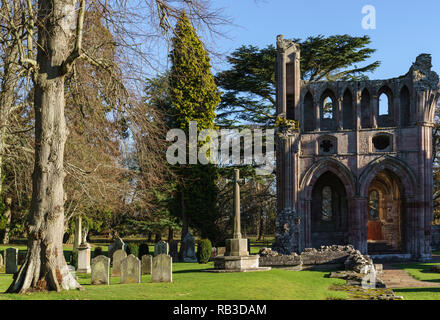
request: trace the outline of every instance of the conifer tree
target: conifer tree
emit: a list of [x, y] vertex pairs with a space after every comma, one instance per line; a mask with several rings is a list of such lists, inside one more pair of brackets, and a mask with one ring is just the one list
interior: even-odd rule
[[[188, 137], [190, 121], [197, 121], [197, 132], [206, 129], [214, 129], [215, 110], [220, 101], [220, 96], [212, 74], [209, 56], [186, 14], [182, 12], [175, 29], [175, 35], [172, 41], [172, 50], [170, 54], [172, 65], [169, 76], [169, 87], [171, 99], [170, 122], [169, 127], [183, 129]], [[182, 238], [187, 234], [189, 225], [200, 231], [202, 236], [215, 240], [215, 221], [218, 211], [216, 204], [217, 194], [216, 182], [218, 174], [217, 167], [213, 164], [191, 164], [181, 166], [175, 169], [179, 180], [175, 195], [171, 205], [171, 212], [182, 218]]]

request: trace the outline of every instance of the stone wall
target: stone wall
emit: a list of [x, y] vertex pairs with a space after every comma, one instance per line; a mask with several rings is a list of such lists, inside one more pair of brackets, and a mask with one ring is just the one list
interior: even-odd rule
[[336, 267], [342, 267], [346, 270], [352, 270], [356, 272], [361, 272], [361, 269], [368, 265], [373, 265], [373, 261], [367, 256], [362, 255], [359, 251], [354, 249], [351, 245], [344, 246], [338, 245], [333, 245], [331, 246], [323, 246], [319, 249], [311, 248], [306, 249], [299, 255], [295, 253], [288, 255], [279, 254], [275, 251], [268, 248], [262, 248], [259, 253], [260, 257], [259, 264], [261, 266], [268, 266], [273, 267], [277, 266], [282, 267], [304, 266], [321, 265], [327, 265], [332, 264]]

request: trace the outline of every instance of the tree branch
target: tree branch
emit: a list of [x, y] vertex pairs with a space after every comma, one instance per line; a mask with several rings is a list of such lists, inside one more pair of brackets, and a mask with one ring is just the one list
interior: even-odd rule
[[71, 69], [74, 62], [78, 58], [82, 55], [82, 44], [83, 28], [85, 12], [85, 0], [80, 0], [80, 7], [78, 15], [76, 32], [76, 36], [75, 47], [61, 66], [62, 74], [67, 74]]

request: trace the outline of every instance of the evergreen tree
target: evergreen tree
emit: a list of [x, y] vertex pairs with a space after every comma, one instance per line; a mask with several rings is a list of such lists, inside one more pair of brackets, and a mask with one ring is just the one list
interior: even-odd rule
[[[170, 54], [172, 65], [169, 76], [169, 89], [171, 100], [169, 127], [174, 128], [181, 128], [189, 135], [189, 121], [197, 121], [197, 131], [199, 132], [204, 129], [214, 129], [215, 110], [220, 101], [220, 96], [211, 71], [210, 59], [201, 41], [186, 14], [182, 12], [175, 29], [175, 35], [172, 41], [172, 50]], [[215, 240], [216, 234], [215, 221], [217, 217], [218, 209], [216, 204], [217, 196], [217, 185], [218, 169], [214, 164], [200, 165], [202, 164], [183, 165], [175, 168], [179, 180], [175, 195], [171, 204], [171, 212], [182, 218], [182, 238], [186, 235], [189, 226], [194, 227], [201, 232], [201, 236]]]

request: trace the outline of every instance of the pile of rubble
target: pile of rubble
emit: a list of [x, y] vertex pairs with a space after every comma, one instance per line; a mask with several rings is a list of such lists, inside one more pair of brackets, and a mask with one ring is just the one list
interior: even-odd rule
[[360, 251], [356, 250], [350, 245], [345, 246], [339, 245], [333, 245], [331, 246], [321, 246], [321, 249], [309, 248], [305, 249], [300, 255], [293, 253], [289, 255], [283, 255], [269, 248], [262, 248], [259, 253], [260, 257], [260, 262], [258, 263], [262, 266], [284, 266], [313, 265], [334, 264], [339, 265], [347, 270], [353, 270], [359, 273], [366, 265], [373, 265], [372, 260], [367, 256], [362, 255]]
[[289, 255], [283, 255], [269, 248], [262, 248], [259, 253], [260, 257], [259, 262], [260, 266], [283, 267], [294, 267], [307, 268], [307, 266], [314, 266], [331, 265], [336, 269], [340, 268], [343, 271], [331, 272], [330, 277], [343, 279], [347, 280], [347, 283], [360, 285], [361, 283], [365, 282], [366, 276], [371, 275], [375, 281], [375, 287], [384, 287], [382, 281], [375, 276], [382, 270], [377, 270], [379, 265], [374, 265], [373, 260], [367, 255], [363, 255], [360, 251], [349, 245], [344, 246], [340, 245], [333, 245], [331, 246], [323, 246], [319, 249], [307, 248], [300, 254], [293, 253]]

